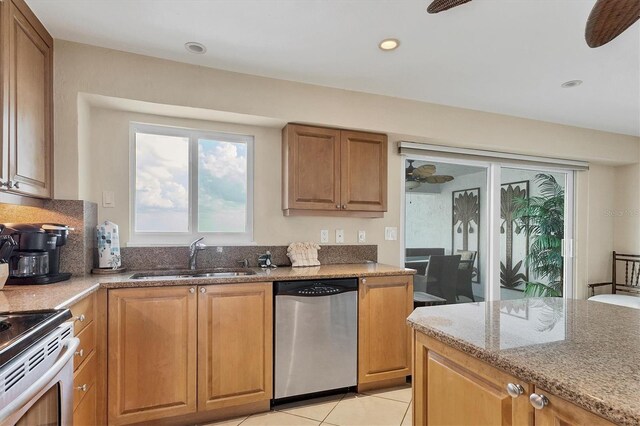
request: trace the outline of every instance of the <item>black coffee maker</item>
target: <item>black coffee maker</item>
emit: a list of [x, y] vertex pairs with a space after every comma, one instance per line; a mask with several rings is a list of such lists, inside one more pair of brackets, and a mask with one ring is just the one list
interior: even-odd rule
[[23, 285], [36, 284], [48, 284], [67, 280], [71, 277], [71, 273], [61, 273], [59, 269], [60, 263], [60, 249], [67, 241], [69, 233], [72, 229], [66, 225], [47, 223], [37, 223], [27, 224], [9, 223], [0, 225], [0, 235], [10, 235], [16, 243], [9, 260], [9, 277], [7, 284], [19, 284]]

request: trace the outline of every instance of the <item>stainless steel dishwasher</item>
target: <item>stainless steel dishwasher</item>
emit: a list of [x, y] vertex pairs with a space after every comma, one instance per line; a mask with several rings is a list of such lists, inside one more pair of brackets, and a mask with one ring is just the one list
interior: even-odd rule
[[279, 399], [354, 386], [357, 384], [357, 279], [326, 280], [275, 282], [275, 327], [274, 398]]

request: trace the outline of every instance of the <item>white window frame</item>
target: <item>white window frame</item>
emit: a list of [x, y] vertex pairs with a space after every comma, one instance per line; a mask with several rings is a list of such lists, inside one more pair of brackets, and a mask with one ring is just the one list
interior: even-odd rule
[[[202, 130], [151, 124], [130, 122], [130, 174], [129, 178], [130, 184], [130, 231], [128, 246], [164, 246], [187, 245], [198, 238], [205, 237], [205, 243], [212, 245], [254, 245], [253, 234], [254, 198], [254, 136]], [[136, 211], [136, 133], [144, 133], [189, 138], [189, 214], [188, 232], [136, 232]], [[245, 228], [247, 232], [239, 233], [209, 232], [198, 232], [197, 228], [198, 220], [198, 153], [197, 144], [199, 139], [204, 139], [235, 143], [245, 143], [247, 147], [247, 211]]]

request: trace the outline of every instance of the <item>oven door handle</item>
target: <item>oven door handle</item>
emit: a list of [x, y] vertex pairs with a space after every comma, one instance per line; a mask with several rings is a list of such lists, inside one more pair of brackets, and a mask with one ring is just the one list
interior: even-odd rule
[[10, 416], [26, 404], [38, 394], [48, 383], [54, 379], [72, 358], [80, 343], [78, 337], [72, 337], [67, 339], [63, 343], [64, 351], [48, 371], [34, 382], [30, 387], [0, 410], [0, 425]]

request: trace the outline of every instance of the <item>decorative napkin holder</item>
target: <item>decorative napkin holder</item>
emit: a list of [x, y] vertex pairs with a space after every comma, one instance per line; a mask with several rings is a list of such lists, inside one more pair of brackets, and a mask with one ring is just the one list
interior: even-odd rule
[[319, 266], [320, 264], [318, 257], [318, 250], [320, 250], [320, 246], [318, 244], [310, 242], [299, 242], [290, 244], [287, 250], [287, 255], [290, 259], [293, 267], [298, 267]]
[[121, 261], [118, 225], [109, 221], [105, 221], [105, 222], [97, 226], [97, 242], [99, 262], [99, 268], [117, 269], [121, 267]]

